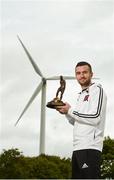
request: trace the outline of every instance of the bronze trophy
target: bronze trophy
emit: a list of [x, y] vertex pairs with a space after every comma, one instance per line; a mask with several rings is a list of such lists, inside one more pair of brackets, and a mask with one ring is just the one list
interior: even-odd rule
[[[62, 99], [64, 91], [65, 91], [66, 83], [66, 82], [63, 78], [63, 76], [60, 76], [60, 86], [57, 91], [56, 94], [56, 96], [52, 101], [48, 102], [46, 106], [49, 108], [51, 108], [56, 109], [60, 107], [58, 106], [63, 106], [66, 104], [64, 103], [63, 103]], [[60, 94], [60, 97], [57, 96]]]

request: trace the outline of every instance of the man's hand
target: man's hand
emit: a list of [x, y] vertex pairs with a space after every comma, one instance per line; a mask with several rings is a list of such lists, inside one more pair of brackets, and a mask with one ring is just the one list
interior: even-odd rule
[[67, 114], [69, 109], [70, 109], [71, 105], [70, 107], [70, 103], [69, 105], [66, 101], [64, 106], [57, 107], [59, 108], [55, 109], [62, 114]]

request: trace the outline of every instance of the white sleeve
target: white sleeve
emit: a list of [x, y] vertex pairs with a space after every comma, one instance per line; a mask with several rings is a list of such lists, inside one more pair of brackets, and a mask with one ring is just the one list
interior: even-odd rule
[[[75, 121], [75, 118], [71, 115], [69, 114], [71, 113], [69, 113], [65, 115], [68, 120], [70, 124], [74, 125]], [[68, 110], [71, 111], [71, 108]]]
[[[71, 108], [70, 108], [68, 112], [67, 117], [71, 118], [73, 123], [76, 121], [77, 121], [81, 123], [92, 125], [94, 126], [98, 124], [99, 123], [101, 118], [100, 117], [102, 108], [102, 104], [105, 103], [106, 103], [106, 96], [103, 92], [103, 89], [99, 86], [98, 85], [94, 92], [90, 95], [90, 100], [89, 107], [86, 111], [86, 113], [84, 110], [82, 111], [77, 112], [77, 111]], [[69, 122], [71, 121], [69, 118]], [[104, 105], [103, 106], [104, 108]]]

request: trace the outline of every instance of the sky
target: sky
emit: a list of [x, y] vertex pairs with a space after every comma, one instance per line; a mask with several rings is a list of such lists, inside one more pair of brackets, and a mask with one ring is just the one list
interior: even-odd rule
[[[107, 95], [108, 100], [107, 107], [107, 112], [105, 130], [104, 136], [109, 136], [114, 139], [114, 121], [113, 123], [114, 112], [113, 108], [114, 104], [113, 98], [114, 94], [114, 0], [30, 0], [1, 0], [0, 3], [1, 20], [0, 27], [0, 63], [1, 67], [0, 74], [0, 108], [1, 130], [0, 137], [1, 141], [0, 152], [4, 149], [17, 148], [27, 156], [35, 156], [39, 155], [40, 116], [41, 98], [41, 92], [36, 98], [24, 115], [16, 127], [14, 125], [28, 101], [41, 80], [34, 70], [17, 38], [17, 34], [19, 36], [29, 51], [44, 76], [47, 77], [63, 75], [67, 75], [74, 76], [74, 70], [76, 63], [83, 60], [90, 63], [93, 67], [94, 77], [100, 78], [97, 80], [92, 80], [98, 83], [101, 83]], [[46, 108], [46, 146], [45, 153], [51, 155], [57, 155], [63, 157], [71, 157], [73, 148], [72, 142], [73, 140], [73, 126], [69, 124], [66, 118], [55, 110]], [[68, 102], [73, 106], [75, 105], [75, 100], [78, 92], [80, 92], [80, 87], [76, 81], [77, 80], [67, 80], [65, 92], [63, 96], [63, 101]], [[47, 81], [46, 102], [47, 102], [53, 99], [59, 86], [59, 81]]]

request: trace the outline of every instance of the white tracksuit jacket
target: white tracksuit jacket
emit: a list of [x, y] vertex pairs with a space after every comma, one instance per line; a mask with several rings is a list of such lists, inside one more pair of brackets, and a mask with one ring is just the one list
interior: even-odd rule
[[86, 89], [79, 93], [79, 96], [76, 102], [76, 108], [70, 108], [67, 115], [66, 116], [69, 121], [73, 126], [74, 124], [73, 135], [73, 150], [90, 149], [95, 149], [101, 151], [102, 151], [103, 145], [103, 140], [104, 130], [105, 120], [106, 110], [107, 98], [105, 93], [103, 89], [100, 84], [93, 83]]

